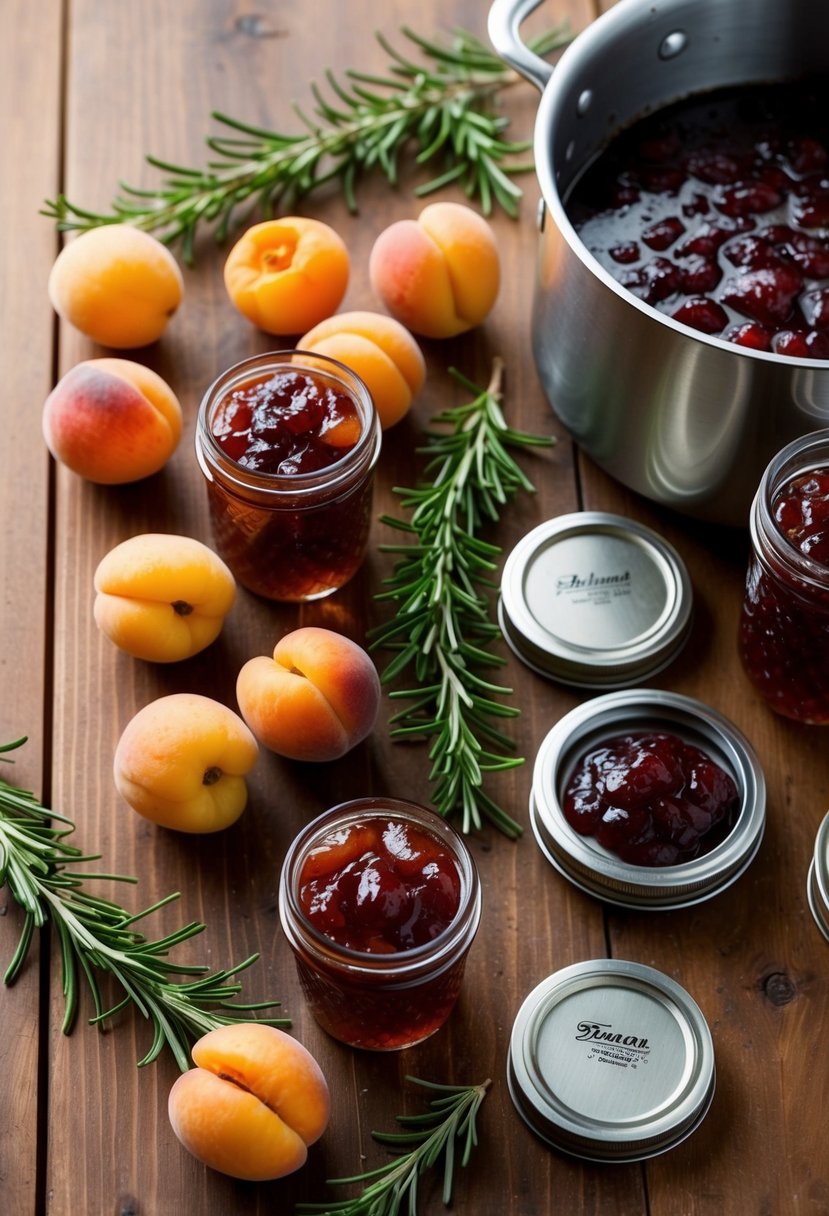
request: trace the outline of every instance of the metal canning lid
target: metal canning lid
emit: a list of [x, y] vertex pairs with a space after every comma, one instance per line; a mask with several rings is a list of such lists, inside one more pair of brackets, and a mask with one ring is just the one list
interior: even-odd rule
[[827, 813], [818, 830], [816, 837], [813, 857], [809, 868], [807, 882], [807, 898], [813, 917], [824, 936], [829, 940], [829, 813]]
[[686, 567], [673, 547], [652, 530], [626, 517], [600, 512], [578, 512], [551, 519], [529, 532], [509, 554], [503, 571], [498, 609], [500, 627], [509, 645], [526, 664], [539, 673], [576, 687], [624, 688], [663, 669], [683, 647], [690, 631], [693, 593]]
[[685, 989], [658, 970], [635, 962], [601, 959], [568, 966], [545, 979], [527, 996], [514, 1021], [508, 1057], [507, 1078], [511, 1096], [520, 1115], [535, 1133], [552, 1146], [573, 1156], [594, 1161], [622, 1162], [646, 1159], [672, 1148], [695, 1130], [710, 1107], [716, 1083], [713, 1041], [703, 1013]]
[[[601, 695], [565, 714], [542, 741], [535, 762], [530, 799], [530, 818], [536, 841], [551, 864], [577, 887], [610, 903], [629, 908], [673, 909], [704, 901], [736, 881], [755, 856], [764, 834], [766, 806], [765, 780], [757, 758], [746, 739], [728, 719], [703, 703], [682, 695], [655, 689], [633, 689]], [[740, 804], [732, 831], [711, 851], [692, 860], [669, 866], [653, 867], [627, 863], [601, 846], [593, 837], [579, 835], [565, 819], [560, 802], [566, 782], [579, 759], [594, 746], [616, 734], [633, 730], [665, 730], [700, 748], [730, 773], [740, 793]]]

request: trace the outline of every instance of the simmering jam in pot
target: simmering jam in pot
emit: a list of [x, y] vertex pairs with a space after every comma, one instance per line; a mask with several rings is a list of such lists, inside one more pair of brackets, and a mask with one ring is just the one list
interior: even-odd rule
[[787, 717], [816, 724], [829, 723], [829, 432], [818, 432], [789, 446], [777, 459], [782, 465], [795, 463], [793, 457], [787, 462], [784, 454], [804, 445], [827, 463], [789, 473], [778, 484], [768, 470], [752, 508], [752, 540], [754, 549], [749, 565], [740, 625], [739, 644], [743, 665], [752, 682], [774, 710]]
[[734, 779], [705, 752], [671, 733], [654, 731], [626, 734], [603, 741], [581, 757], [567, 783], [562, 804], [565, 819], [578, 834], [594, 837], [602, 846], [626, 862], [644, 866], [671, 866], [705, 854], [722, 841], [732, 828], [740, 799]]
[[355, 572], [363, 559], [370, 529], [373, 470], [378, 448], [379, 425], [366, 389], [344, 367], [314, 355], [312, 366], [297, 365], [290, 355], [275, 354], [250, 360], [231, 369], [211, 387], [200, 409], [197, 452], [208, 482], [208, 498], [216, 547], [239, 581], [251, 590], [274, 600], [297, 601], [319, 598], [341, 587]]
[[479, 880], [467, 848], [451, 827], [427, 808], [393, 799], [363, 799], [333, 809], [300, 834], [286, 857], [280, 887], [280, 911], [284, 930], [293, 949], [303, 990], [316, 1019], [331, 1035], [352, 1046], [388, 1051], [411, 1045], [433, 1034], [445, 1022], [458, 996], [468, 950], [477, 928], [480, 911]]
[[641, 119], [616, 136], [570, 190], [566, 211], [586, 248], [628, 291], [658, 310], [698, 330], [748, 348], [803, 358], [829, 359], [829, 87], [829, 77], [720, 90], [676, 103]]

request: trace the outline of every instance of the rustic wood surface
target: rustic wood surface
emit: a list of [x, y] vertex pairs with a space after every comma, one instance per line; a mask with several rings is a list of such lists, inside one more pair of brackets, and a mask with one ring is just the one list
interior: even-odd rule
[[[480, 1116], [480, 1147], [456, 1181], [455, 1210], [480, 1216], [779, 1216], [829, 1213], [829, 1152], [826, 1141], [829, 950], [808, 913], [804, 882], [818, 824], [829, 804], [826, 734], [776, 720], [753, 695], [736, 661], [735, 636], [747, 538], [667, 515], [620, 488], [576, 454], [539, 390], [529, 346], [538, 187], [528, 175], [520, 221], [494, 216], [505, 269], [502, 293], [486, 326], [456, 341], [425, 343], [429, 381], [411, 416], [387, 435], [379, 475], [377, 513], [397, 510], [391, 486], [411, 483], [418, 433], [434, 412], [461, 397], [448, 366], [485, 384], [495, 353], [507, 361], [506, 410], [515, 424], [558, 437], [554, 449], [522, 460], [538, 491], [511, 506], [495, 538], [507, 550], [530, 526], [578, 507], [614, 510], [651, 524], [676, 545], [689, 567], [696, 595], [694, 635], [680, 658], [650, 684], [695, 696], [729, 716], [755, 744], [768, 781], [768, 828], [760, 856], [736, 885], [700, 907], [659, 914], [613, 911], [568, 885], [545, 863], [529, 831], [515, 844], [488, 830], [469, 840], [484, 882], [484, 916], [458, 1007], [444, 1030], [419, 1048], [393, 1055], [357, 1054], [329, 1040], [306, 1012], [275, 908], [281, 858], [300, 825], [336, 801], [372, 792], [430, 798], [425, 752], [390, 743], [384, 716], [373, 738], [332, 767], [310, 767], [263, 755], [251, 780], [251, 804], [240, 822], [219, 838], [188, 838], [144, 824], [119, 800], [111, 780], [112, 755], [120, 732], [137, 708], [164, 692], [189, 688], [231, 703], [240, 664], [297, 624], [325, 624], [361, 641], [379, 611], [372, 598], [390, 565], [377, 546], [388, 537], [377, 522], [369, 560], [353, 584], [329, 600], [303, 609], [267, 604], [243, 592], [219, 642], [206, 655], [168, 669], [132, 661], [99, 636], [92, 620], [92, 574], [103, 553], [125, 536], [153, 529], [209, 538], [205, 496], [191, 446], [196, 408], [205, 386], [228, 364], [274, 345], [231, 310], [221, 282], [222, 253], [204, 239], [186, 279], [186, 302], [160, 343], [138, 354], [176, 388], [187, 415], [184, 439], [167, 469], [143, 485], [97, 488], [50, 464], [40, 433], [40, 406], [54, 381], [79, 360], [102, 352], [52, 316], [45, 283], [60, 240], [38, 205], [61, 189], [84, 206], [106, 207], [120, 177], [140, 185], [155, 180], [142, 155], [199, 164], [214, 108], [265, 126], [293, 127], [292, 99], [309, 101], [309, 82], [331, 67], [383, 68], [375, 28], [394, 39], [402, 23], [428, 35], [462, 25], [485, 37], [484, 0], [263, 0], [257, 7], [226, 0], [40, 0], [4, 0], [0, 61], [0, 107], [4, 133], [2, 299], [4, 343], [2, 417], [4, 475], [0, 482], [0, 740], [30, 735], [12, 775], [77, 822], [77, 842], [140, 883], [112, 894], [143, 907], [173, 890], [183, 898], [155, 918], [158, 932], [195, 917], [209, 926], [182, 954], [221, 967], [258, 950], [262, 959], [243, 979], [250, 998], [280, 997], [298, 1038], [317, 1056], [332, 1085], [333, 1118], [307, 1169], [276, 1184], [243, 1184], [206, 1170], [180, 1148], [168, 1125], [165, 1100], [177, 1071], [171, 1058], [137, 1070], [149, 1042], [147, 1024], [127, 1011], [103, 1033], [80, 1024], [63, 1037], [60, 977], [47, 933], [15, 987], [1, 989], [0, 1210], [7, 1216], [136, 1216], [289, 1214], [297, 1200], [330, 1198], [324, 1178], [357, 1172], [386, 1159], [369, 1132], [391, 1128], [396, 1114], [423, 1108], [405, 1074], [456, 1082], [494, 1081]], [[654, 965], [684, 985], [701, 1005], [714, 1035], [719, 1083], [711, 1113], [689, 1141], [645, 1165], [597, 1166], [549, 1152], [518, 1120], [504, 1080], [511, 1021], [529, 989], [558, 967], [606, 954]], [[367, 276], [368, 251], [382, 226], [416, 211], [409, 165], [396, 192], [379, 180], [362, 184], [355, 217], [333, 190], [301, 207], [339, 228], [352, 252], [353, 275], [344, 307], [375, 307]], [[505, 676], [522, 711], [514, 732], [527, 764], [498, 779], [497, 796], [525, 824], [532, 756], [554, 721], [583, 698], [530, 673], [509, 656]], [[597, 15], [591, 0], [549, 0], [534, 26], [568, 18], [576, 30]], [[531, 133], [538, 94], [525, 85], [507, 102], [515, 133]], [[11, 956], [22, 917], [1, 890], [0, 964]], [[422, 1189], [421, 1213], [443, 1211], [435, 1183]]]

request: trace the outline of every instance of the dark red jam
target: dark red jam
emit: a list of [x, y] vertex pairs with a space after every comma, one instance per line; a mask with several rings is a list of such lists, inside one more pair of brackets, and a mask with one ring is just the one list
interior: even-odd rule
[[283, 476], [316, 472], [333, 464], [356, 444], [363, 429], [353, 397], [306, 372], [287, 368], [270, 375], [254, 379], [229, 393], [218, 405], [213, 415], [212, 432], [223, 451], [233, 460], [254, 472]]
[[[754, 553], [750, 562], [740, 624], [740, 652], [744, 668], [758, 690], [778, 713], [796, 720], [819, 724], [829, 723], [829, 467], [819, 467], [787, 480], [773, 495], [771, 505], [772, 524], [783, 540], [783, 560], [772, 552], [762, 564]], [[797, 554], [813, 563], [807, 582]], [[784, 560], [787, 547], [791, 548], [793, 563]]]
[[460, 899], [460, 878], [455, 858], [437, 839], [405, 822], [394, 820], [373, 820], [349, 825], [333, 833], [309, 853], [299, 874], [299, 902], [307, 918], [318, 930], [342, 946], [363, 952], [385, 954], [407, 950], [433, 941], [456, 917]]
[[704, 333], [753, 349], [806, 358], [829, 359], [829, 77], [719, 91], [684, 100], [643, 118], [617, 136], [574, 185], [567, 202], [567, 211], [585, 246], [626, 289], [654, 308]]
[[600, 743], [580, 759], [567, 784], [562, 804], [565, 819], [579, 834], [594, 837], [602, 846], [626, 862], [643, 866], [669, 866], [685, 862], [707, 853], [724, 839], [732, 829], [739, 804], [738, 790], [732, 777], [701, 749], [668, 732], [641, 732], [615, 737]]
[[230, 473], [214, 460], [208, 487], [212, 526], [218, 550], [242, 585], [268, 598], [287, 602], [315, 599], [339, 588], [356, 572], [366, 552], [371, 520], [373, 457], [362, 443], [364, 422], [354, 397], [327, 377], [287, 366], [255, 376], [227, 391], [211, 405], [208, 424], [212, 437], [226, 459], [233, 462]]

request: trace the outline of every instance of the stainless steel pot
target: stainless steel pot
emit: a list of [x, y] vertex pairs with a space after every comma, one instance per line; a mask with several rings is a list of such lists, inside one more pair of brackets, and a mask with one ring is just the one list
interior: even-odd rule
[[592, 459], [631, 489], [683, 513], [726, 524], [744, 526], [758, 481], [771, 456], [795, 436], [829, 425], [829, 360], [804, 360], [752, 351], [700, 333], [645, 305], [617, 283], [585, 248], [565, 213], [563, 201], [575, 179], [617, 130], [645, 113], [702, 90], [735, 84], [778, 80], [829, 67], [829, 3], [812, 0], [621, 0], [575, 39], [554, 69], [520, 41], [519, 26], [541, 0], [495, 0], [489, 15], [489, 35], [498, 53], [542, 92], [534, 133], [535, 166], [543, 197], [539, 211], [540, 240], [532, 329], [534, 357], [544, 390], [564, 426]]

